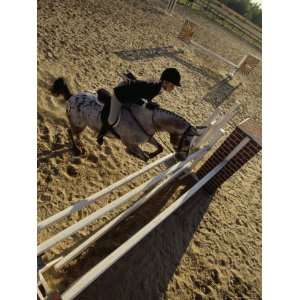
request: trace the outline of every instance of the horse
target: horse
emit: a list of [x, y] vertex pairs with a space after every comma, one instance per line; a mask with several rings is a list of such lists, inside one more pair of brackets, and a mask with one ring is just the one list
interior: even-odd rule
[[[206, 127], [202, 126], [198, 127], [193, 126], [186, 120], [173, 112], [169, 111], [158, 106], [152, 109], [139, 105], [131, 104], [129, 108], [126, 106], [122, 107], [118, 121], [106, 136], [110, 138], [119, 138], [126, 147], [127, 152], [137, 157], [145, 162], [161, 153], [163, 149], [162, 145], [158, 143], [154, 136], [155, 132], [168, 132], [170, 137], [170, 142], [175, 152], [175, 159], [182, 161], [187, 157], [194, 137], [202, 135]], [[93, 92], [79, 92], [73, 95], [70, 91], [67, 83], [64, 78], [57, 78], [51, 87], [51, 91], [54, 96], [63, 96], [66, 102], [66, 111], [71, 129], [70, 134], [74, 149], [79, 154], [85, 153], [84, 147], [80, 139], [80, 135], [87, 126], [98, 133], [102, 126], [102, 116], [106, 102], [98, 95], [110, 96], [109, 92], [103, 89]], [[143, 150], [138, 146], [147, 142], [156, 147], [155, 151], [150, 153]]]

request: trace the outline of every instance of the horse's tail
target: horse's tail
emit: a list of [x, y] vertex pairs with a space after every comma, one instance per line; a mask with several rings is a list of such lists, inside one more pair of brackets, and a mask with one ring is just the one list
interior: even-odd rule
[[71, 93], [67, 83], [66, 82], [64, 78], [60, 77], [61, 78], [56, 79], [53, 84], [51, 88], [51, 93], [55, 96], [63, 95], [65, 100], [68, 100], [72, 95], [72, 93]]

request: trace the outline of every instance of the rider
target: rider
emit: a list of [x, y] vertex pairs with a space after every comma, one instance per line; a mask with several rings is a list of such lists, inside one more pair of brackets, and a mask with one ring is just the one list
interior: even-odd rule
[[150, 108], [156, 107], [158, 105], [151, 102], [153, 98], [160, 94], [164, 90], [171, 93], [175, 86], [181, 86], [180, 83], [181, 77], [179, 71], [175, 68], [168, 68], [163, 71], [161, 75], [160, 80], [156, 81], [146, 81], [133, 79], [129, 79], [124, 81], [114, 88], [114, 92], [111, 98], [110, 111], [108, 119], [108, 127], [103, 125], [99, 133], [97, 141], [101, 145], [103, 142], [103, 138], [108, 130], [116, 123], [119, 115], [122, 104], [132, 104], [145, 105]]

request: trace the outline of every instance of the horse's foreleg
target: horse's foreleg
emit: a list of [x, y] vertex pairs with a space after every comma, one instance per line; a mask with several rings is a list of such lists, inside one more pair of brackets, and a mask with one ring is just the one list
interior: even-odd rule
[[157, 149], [156, 151], [149, 153], [148, 154], [149, 158], [152, 158], [156, 156], [162, 152], [163, 152], [163, 148], [161, 144], [153, 137], [151, 137], [148, 142], [149, 143], [156, 147]]
[[126, 144], [127, 149], [126, 150], [129, 154], [134, 155], [136, 157], [137, 157], [146, 162], [149, 160], [149, 155], [142, 150], [138, 145], [130, 145]]

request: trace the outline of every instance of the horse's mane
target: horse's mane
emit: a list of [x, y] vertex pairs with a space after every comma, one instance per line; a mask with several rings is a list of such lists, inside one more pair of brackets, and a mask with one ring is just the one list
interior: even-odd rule
[[160, 111], [164, 113], [168, 114], [176, 118], [177, 119], [186, 123], [189, 124], [189, 123], [186, 119], [179, 115], [174, 112], [164, 109], [159, 107], [159, 108], [154, 109], [158, 111], [158, 112]]

